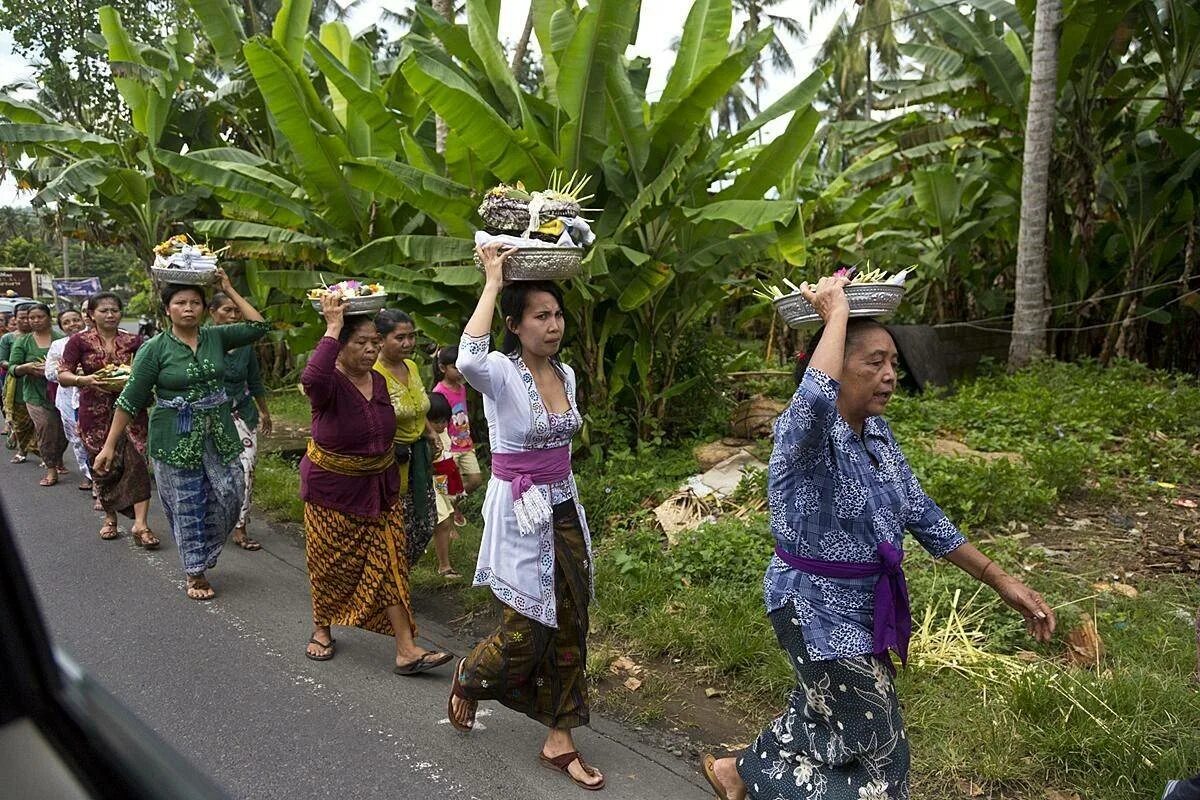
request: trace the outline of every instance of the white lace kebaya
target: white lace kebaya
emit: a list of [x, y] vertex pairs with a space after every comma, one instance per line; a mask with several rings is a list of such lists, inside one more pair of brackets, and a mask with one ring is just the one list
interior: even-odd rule
[[[592, 575], [592, 562], [590, 534], [573, 475], [550, 484], [534, 484], [523, 494], [526, 513], [519, 520], [514, 507], [511, 482], [491, 475], [483, 504], [484, 530], [473, 585], [490, 587], [496, 598], [519, 613], [550, 627], [558, 627], [554, 581], [555, 562], [553, 521], [540, 511], [563, 501], [575, 502], [588, 555], [585, 566]], [[469, 384], [482, 394], [492, 453], [510, 454], [568, 446], [583, 424], [576, 402], [576, 381], [572, 368], [561, 364], [570, 411], [554, 415], [547, 410], [537, 390], [532, 374], [521, 358], [490, 350], [490, 336], [477, 337], [462, 335], [457, 366]]]

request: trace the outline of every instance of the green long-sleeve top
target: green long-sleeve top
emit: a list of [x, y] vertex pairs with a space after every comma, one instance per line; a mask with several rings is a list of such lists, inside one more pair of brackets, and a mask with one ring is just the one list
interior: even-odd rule
[[247, 345], [230, 351], [226, 354], [224, 384], [234, 412], [251, 430], [257, 429], [259, 422], [259, 410], [254, 398], [266, 397], [266, 390], [261, 378], [260, 365], [253, 346]]
[[[19, 336], [12, 345], [9, 359], [12, 366], [41, 361], [45, 361], [49, 347], [39, 347], [32, 333]], [[34, 375], [21, 376], [20, 388], [22, 392], [21, 398], [24, 403], [37, 405], [47, 409], [55, 407], [48, 396], [46, 377], [40, 372]], [[51, 341], [63, 338], [63, 334], [51, 331]]]
[[150, 457], [176, 467], [196, 467], [201, 465], [206, 443], [210, 438], [218, 455], [228, 464], [244, 449], [234, 427], [229, 400], [211, 409], [193, 409], [191, 432], [181, 433], [178, 429], [179, 409], [159, 406], [155, 402], [170, 402], [180, 398], [191, 404], [223, 391], [228, 351], [253, 343], [267, 333], [270, 327], [265, 321], [201, 327], [198, 332], [199, 341], [195, 351], [181, 341], [169, 330], [154, 336], [139, 349], [132, 364], [132, 374], [116, 402], [117, 407], [134, 416], [140, 411], [154, 405], [149, 414], [148, 445]]
[[16, 339], [20, 334], [14, 331], [9, 331], [0, 336], [0, 362], [6, 362], [10, 361], [11, 351], [12, 346]]

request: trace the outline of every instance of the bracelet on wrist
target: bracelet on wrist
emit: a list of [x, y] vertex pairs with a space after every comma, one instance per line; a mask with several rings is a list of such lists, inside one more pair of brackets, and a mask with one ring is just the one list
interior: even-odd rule
[[995, 561], [989, 560], [988, 564], [982, 569], [977, 579], [981, 582], [985, 582], [985, 578], [989, 570], [995, 565]]

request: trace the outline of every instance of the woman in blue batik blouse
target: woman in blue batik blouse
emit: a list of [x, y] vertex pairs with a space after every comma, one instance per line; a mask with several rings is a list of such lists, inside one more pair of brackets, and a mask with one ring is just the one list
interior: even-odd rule
[[801, 800], [908, 800], [909, 750], [893, 683], [889, 649], [906, 662], [911, 619], [901, 563], [906, 529], [933, 557], [943, 557], [993, 589], [1025, 618], [1030, 633], [1045, 643], [1055, 629], [1055, 614], [1042, 597], [1008, 574], [969, 543], [922, 490], [882, 415], [896, 385], [897, 349], [887, 329], [872, 319], [850, 319], [844, 277], [828, 277], [801, 290], [825, 320], [792, 401], [777, 421], [768, 474], [768, 503], [776, 550], [764, 577], [764, 593], [769, 618], [795, 669], [797, 684], [786, 709], [739, 758], [704, 758], [704, 773], [722, 800], [750, 798]]

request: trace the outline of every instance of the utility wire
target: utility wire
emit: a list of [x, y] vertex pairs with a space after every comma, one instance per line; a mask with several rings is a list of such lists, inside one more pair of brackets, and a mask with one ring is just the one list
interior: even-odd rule
[[[933, 327], [964, 327], [991, 332], [1019, 334], [1026, 334], [1046, 332], [1054, 332], [1073, 333], [1111, 327], [1124, 324], [1125, 320], [1101, 323], [1077, 327], [1050, 327], [1042, 329], [1029, 329], [1020, 331], [1006, 328], [987, 327], [970, 322], [950, 323], [943, 323]], [[1178, 296], [1158, 307], [1129, 319], [1132, 320], [1144, 319], [1190, 296], [1200, 294], [1200, 289], [1194, 289]]]

